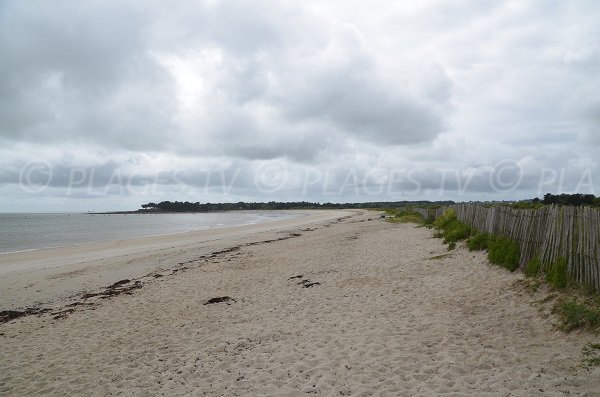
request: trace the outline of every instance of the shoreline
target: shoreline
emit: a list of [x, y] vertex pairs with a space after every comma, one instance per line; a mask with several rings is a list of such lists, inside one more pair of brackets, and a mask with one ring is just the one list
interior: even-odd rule
[[[284, 229], [300, 227], [304, 225], [354, 214], [357, 210], [315, 210], [307, 211], [299, 210], [295, 217], [250, 224], [220, 227], [169, 234], [137, 237], [127, 239], [105, 241], [0, 254], [0, 290], [4, 291], [0, 298], [0, 310], [10, 310], [53, 303], [82, 291], [100, 288], [123, 279], [139, 277], [154, 270], [170, 257], [180, 257], [182, 262], [194, 254], [194, 250], [208, 249], [207, 247], [218, 242], [245, 238], [258, 234], [275, 233]], [[153, 263], [151, 258], [158, 255], [158, 263]]]
[[[24, 252], [65, 248], [104, 243], [115, 241], [122, 241], [134, 239], [156, 237], [194, 232], [231, 227], [251, 225], [271, 222], [279, 220], [266, 218], [263, 214], [276, 213], [280, 213], [286, 215], [281, 217], [282, 220], [309, 215], [306, 210], [232, 210], [230, 211], [196, 212], [160, 212], [148, 213], [144, 215], [196, 215], [222, 213], [238, 213], [263, 216], [256, 221], [236, 224], [216, 224], [208, 225], [193, 229], [165, 232], [156, 231], [149, 234], [134, 234], [127, 236], [112, 239], [102, 238], [96, 240], [92, 240], [77, 242], [72, 242], [60, 245], [28, 247], [11, 251], [0, 251], [0, 256], [7, 254], [16, 254]], [[112, 212], [114, 213], [35, 213], [31, 215], [130, 215], [127, 213]], [[136, 215], [132, 211], [131, 215]], [[27, 214], [18, 214], [21, 215], [29, 215]], [[2, 271], [0, 267], [0, 275]]]
[[[325, 396], [421, 396], [438, 395], [533, 396], [600, 395], [600, 366], [587, 370], [581, 366], [581, 349], [592, 338], [588, 333], [560, 333], [534, 303], [538, 298], [524, 293], [516, 287], [523, 276], [489, 264], [483, 252], [469, 252], [462, 243], [451, 252], [427, 229], [410, 224], [391, 224], [365, 211], [335, 212], [302, 224], [296, 223], [226, 235], [214, 240], [174, 246], [107, 260], [120, 263], [140, 261], [154, 269], [135, 278], [124, 277], [71, 300], [58, 300], [50, 313], [27, 316], [0, 325], [0, 338], [8, 348], [0, 358], [0, 395], [171, 395], [244, 396], [248, 395]], [[61, 283], [91, 274], [60, 273]]]

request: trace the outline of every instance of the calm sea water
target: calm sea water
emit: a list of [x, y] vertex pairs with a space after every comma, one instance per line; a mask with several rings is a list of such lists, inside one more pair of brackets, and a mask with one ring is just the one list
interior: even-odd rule
[[278, 212], [222, 212], [218, 213], [172, 214], [106, 214], [0, 214], [0, 253], [66, 246], [103, 241], [115, 240], [138, 237], [179, 233], [190, 231], [221, 227], [260, 223], [292, 217], [290, 214]]

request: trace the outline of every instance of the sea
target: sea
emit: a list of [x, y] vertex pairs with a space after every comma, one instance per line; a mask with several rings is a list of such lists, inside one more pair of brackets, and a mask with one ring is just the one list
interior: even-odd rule
[[234, 211], [230, 212], [200, 213], [127, 214], [54, 213], [0, 213], [0, 254], [7, 253], [68, 246], [140, 237], [172, 234], [242, 225], [249, 225], [290, 218], [297, 216], [289, 213], [274, 211]]

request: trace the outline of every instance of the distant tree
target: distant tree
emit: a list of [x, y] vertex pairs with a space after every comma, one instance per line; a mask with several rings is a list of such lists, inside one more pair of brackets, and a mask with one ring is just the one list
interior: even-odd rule
[[553, 195], [548, 193], [544, 195], [543, 204], [554, 204], [575, 206], [586, 205], [593, 205], [596, 199], [593, 194], [583, 194], [579, 193], [573, 194], [567, 194]]
[[557, 204], [557, 197], [553, 195], [550, 193], [546, 193], [543, 198], [543, 204], [549, 205], [552, 204]]

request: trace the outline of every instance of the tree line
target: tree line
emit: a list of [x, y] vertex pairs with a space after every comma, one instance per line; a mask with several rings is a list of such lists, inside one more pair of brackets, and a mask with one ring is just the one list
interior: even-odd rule
[[393, 208], [411, 205], [448, 205], [455, 203], [452, 201], [441, 201], [437, 202], [423, 201], [374, 202], [358, 203], [323, 203], [302, 201], [298, 202], [278, 202], [274, 201], [266, 202], [248, 202], [226, 203], [209, 203], [170, 201], [163, 201], [159, 203], [150, 202], [142, 205], [140, 212], [206, 212], [221, 211], [244, 210], [279, 210], [302, 209], [332, 209], [355, 208]]
[[534, 199], [533, 202], [540, 202], [547, 205], [555, 204], [560, 205], [572, 206], [591, 205], [600, 206], [600, 197], [597, 197], [592, 194], [583, 194], [579, 193], [575, 194], [560, 194], [554, 195], [550, 193], [546, 193], [542, 200]]
[[[328, 202], [324, 203], [303, 201], [287, 202], [279, 202], [275, 201], [263, 202], [210, 203], [170, 201], [163, 201], [159, 203], [150, 202], [141, 206], [140, 212], [207, 212], [241, 210], [280, 210], [303, 209], [333, 209], [356, 208], [371, 209], [407, 207], [405, 206], [437, 207], [455, 204], [455, 201], [425, 201], [409, 201], [346, 203], [334, 203]], [[576, 206], [585, 205], [600, 206], [600, 198], [590, 194], [555, 194], [547, 193], [542, 199], [536, 198], [519, 202], [492, 202], [482, 203], [487, 205], [502, 204], [512, 205], [519, 209], [521, 204], [526, 207], [532, 204], [535, 206], [557, 204], [555, 205]]]

